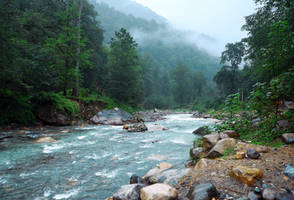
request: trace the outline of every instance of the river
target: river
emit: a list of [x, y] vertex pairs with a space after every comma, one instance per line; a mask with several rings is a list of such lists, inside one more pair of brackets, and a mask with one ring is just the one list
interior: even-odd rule
[[[216, 121], [212, 119], [197, 119], [193, 118], [188, 114], [167, 115], [166, 119], [155, 122], [168, 128], [170, 130], [162, 131], [139, 133], [128, 133], [123, 131], [121, 126], [90, 126], [82, 128], [78, 127], [70, 127], [69, 133], [63, 133], [58, 131], [50, 136], [58, 140], [58, 142], [47, 144], [35, 143], [31, 141], [19, 141], [0, 151], [0, 199], [4, 200], [21, 199], [33, 199], [37, 200], [54, 199], [94, 199], [103, 200], [111, 195], [122, 185], [128, 184], [130, 176], [134, 174], [142, 176], [150, 169], [156, 167], [156, 165], [163, 161], [168, 162], [179, 168], [183, 168], [185, 160], [189, 159], [189, 150], [195, 137], [192, 132], [200, 126], [212, 124]], [[167, 158], [163, 160], [156, 160], [158, 154]]]

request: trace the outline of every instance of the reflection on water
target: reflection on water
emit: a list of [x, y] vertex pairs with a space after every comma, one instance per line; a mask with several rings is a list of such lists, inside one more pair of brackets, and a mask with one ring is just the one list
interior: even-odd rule
[[[121, 126], [91, 126], [83, 128], [73, 127], [69, 133], [58, 133], [49, 135], [59, 140], [58, 142], [49, 144], [38, 144], [30, 142], [19, 142], [9, 146], [9, 148], [0, 152], [0, 199], [98, 199], [100, 200], [112, 195], [121, 185], [128, 184], [130, 176], [134, 173], [141, 176], [161, 162], [162, 159], [182, 168], [184, 162], [189, 156], [188, 152], [194, 138], [192, 131], [201, 126], [214, 123], [213, 119], [194, 119], [188, 114], [169, 115], [166, 120], [155, 122], [170, 129], [166, 131], [162, 131], [139, 133], [131, 133], [123, 132]], [[158, 159], [149, 159], [153, 157]]]

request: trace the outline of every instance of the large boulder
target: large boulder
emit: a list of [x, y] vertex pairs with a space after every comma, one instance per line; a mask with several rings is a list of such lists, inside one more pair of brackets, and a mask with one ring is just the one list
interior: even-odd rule
[[155, 124], [149, 124], [147, 125], [146, 125], [148, 129], [148, 131], [152, 132], [155, 131], [164, 131], [169, 129], [161, 125]]
[[285, 143], [290, 144], [294, 143], [294, 133], [286, 133], [282, 135], [282, 137]]
[[210, 158], [216, 158], [224, 155], [228, 149], [234, 149], [235, 145], [237, 144], [237, 140], [236, 140], [233, 138], [226, 138], [219, 141], [218, 142], [209, 152], [207, 157]]
[[209, 183], [205, 183], [205, 184], [198, 185], [191, 187], [191, 188], [188, 194], [188, 198], [191, 200], [210, 200], [219, 196], [218, 192], [216, 188], [213, 184]]
[[133, 184], [131, 185], [127, 185], [121, 186], [119, 190], [113, 195], [113, 200], [140, 200], [140, 190], [145, 186], [143, 185], [137, 184]]
[[115, 109], [108, 110], [104, 110], [98, 113], [90, 119], [91, 122], [95, 124], [112, 125], [122, 125], [132, 121], [133, 119], [132, 115], [118, 108], [113, 108]]
[[263, 178], [264, 176], [263, 172], [260, 169], [256, 168], [252, 168], [244, 166], [237, 166], [230, 171], [229, 175], [238, 181], [245, 184], [250, 186], [251, 185], [255, 183], [259, 178]]
[[140, 193], [141, 200], [176, 200], [178, 196], [178, 193], [176, 189], [168, 185], [159, 183], [157, 184], [152, 185], [142, 188], [141, 191], [141, 195]]
[[204, 151], [208, 151], [212, 149], [220, 139], [220, 137], [218, 133], [214, 132], [215, 133], [212, 133], [208, 135], [203, 136], [202, 142], [203, 140], [203, 145]]

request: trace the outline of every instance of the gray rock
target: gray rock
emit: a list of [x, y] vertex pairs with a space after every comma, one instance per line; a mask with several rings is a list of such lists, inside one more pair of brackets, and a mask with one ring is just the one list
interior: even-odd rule
[[282, 135], [282, 137], [285, 143], [290, 144], [294, 143], [294, 133], [286, 133]]
[[96, 124], [111, 125], [122, 125], [129, 122], [133, 120], [133, 119], [132, 115], [120, 109], [116, 108], [109, 110], [104, 110], [98, 113], [90, 119], [92, 123]]
[[133, 174], [130, 178], [130, 184], [143, 184], [143, 179], [135, 174]]
[[220, 137], [218, 133], [211, 133], [211, 134], [203, 136], [203, 145], [204, 151], [208, 151], [212, 149], [220, 139]]
[[294, 195], [290, 192], [284, 192], [282, 193], [278, 193], [276, 197], [276, 200], [294, 200]]
[[251, 125], [255, 125], [262, 121], [261, 118], [256, 118], [257, 119], [254, 119], [251, 121]]
[[224, 155], [227, 150], [228, 149], [232, 148], [233, 149], [237, 143], [237, 140], [232, 138], [227, 138], [223, 139], [219, 141], [218, 142], [208, 153], [208, 158], [216, 158], [221, 156]]
[[191, 167], [194, 165], [194, 161], [192, 160], [187, 160], [184, 164], [186, 168], [190, 168]]
[[262, 196], [264, 200], [275, 200], [276, 195], [276, 191], [275, 191], [271, 189], [267, 188], [268, 189], [264, 189], [262, 192]]
[[200, 158], [200, 154], [203, 152], [203, 148], [199, 147], [200, 148], [191, 148], [190, 151], [190, 157], [195, 160], [199, 159]]
[[294, 179], [294, 167], [293, 167], [290, 165], [286, 165], [286, 169], [283, 171], [283, 175], [284, 174], [289, 177], [293, 179]]
[[252, 191], [251, 190], [248, 194], [248, 198], [251, 200], [261, 200], [262, 198], [261, 194], [258, 194]]
[[140, 190], [145, 186], [143, 185], [137, 184], [133, 184], [131, 185], [127, 185], [121, 186], [121, 187], [113, 196], [113, 200], [140, 200]]
[[128, 127], [128, 132], [144, 132], [148, 130], [147, 126], [143, 123], [139, 123], [141, 124], [135, 124], [131, 126]]
[[197, 185], [191, 188], [187, 196], [190, 200], [211, 200], [214, 196], [216, 199], [219, 195], [218, 191], [217, 191], [215, 186], [213, 184], [209, 183], [204, 183], [206, 184]]
[[249, 158], [254, 159], [258, 159], [260, 156], [260, 154], [256, 151], [255, 150], [250, 148], [250, 149], [247, 150], [246, 156]]

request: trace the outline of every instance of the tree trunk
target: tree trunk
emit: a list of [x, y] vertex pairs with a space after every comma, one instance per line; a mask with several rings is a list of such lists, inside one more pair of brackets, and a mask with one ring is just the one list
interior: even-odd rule
[[80, 34], [81, 28], [81, 17], [83, 5], [83, 0], [77, 0], [79, 1], [78, 12], [78, 19], [77, 23], [78, 31], [77, 35], [78, 37], [78, 44], [76, 52], [76, 74], [77, 72], [76, 78], [75, 85], [73, 89], [73, 96], [79, 96], [79, 79], [80, 61], [80, 56], [81, 48], [80, 50], [81, 33]]

